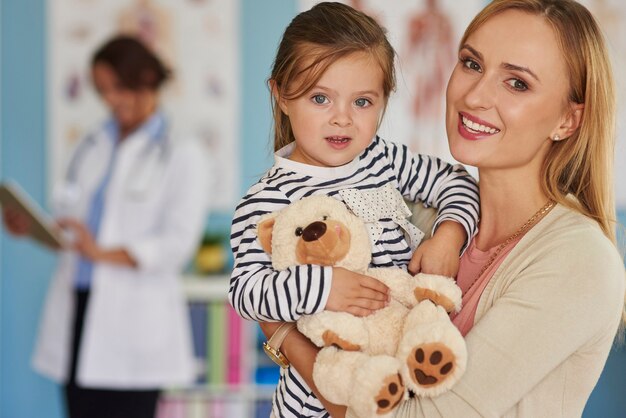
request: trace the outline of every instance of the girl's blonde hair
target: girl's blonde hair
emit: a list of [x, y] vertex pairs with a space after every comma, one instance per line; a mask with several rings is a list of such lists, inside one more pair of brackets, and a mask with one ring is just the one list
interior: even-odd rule
[[323, 2], [296, 16], [287, 27], [282, 37], [272, 69], [270, 81], [274, 127], [274, 150], [276, 151], [295, 140], [288, 117], [280, 109], [276, 95], [283, 99], [288, 100], [299, 98], [312, 88], [319, 80], [327, 68], [339, 59], [356, 52], [368, 52], [379, 64], [383, 73], [383, 90], [385, 103], [396, 86], [394, 64], [395, 53], [386, 36], [386, 31], [371, 17], [346, 5], [339, 3]]
[[[565, 140], [553, 142], [542, 167], [542, 187], [547, 196], [561, 204], [568, 206], [597, 221], [604, 233], [612, 242], [616, 244], [616, 215], [613, 182], [613, 165], [615, 141], [615, 125], [616, 111], [614, 82], [609, 58], [603, 36], [595, 19], [585, 7], [572, 0], [495, 0], [483, 9], [473, 20], [464, 33], [460, 45], [464, 45], [468, 37], [493, 16], [508, 10], [517, 10], [543, 17], [552, 27], [562, 50], [568, 72], [570, 87], [568, 101], [585, 105], [579, 128], [573, 135]], [[577, 200], [565, 198], [569, 194], [575, 196]]]

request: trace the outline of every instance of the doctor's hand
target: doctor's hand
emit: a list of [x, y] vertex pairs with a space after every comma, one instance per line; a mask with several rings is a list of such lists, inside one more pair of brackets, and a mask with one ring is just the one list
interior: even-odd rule
[[114, 264], [134, 268], [138, 268], [138, 263], [129, 253], [125, 248], [117, 248], [105, 249], [99, 246], [91, 233], [85, 224], [75, 219], [69, 218], [62, 218], [57, 221], [62, 228], [67, 230], [74, 236], [68, 248], [77, 252], [82, 256], [94, 262], [100, 262]]
[[31, 226], [31, 222], [29, 218], [25, 215], [12, 207], [7, 206], [2, 209], [3, 222], [6, 228], [12, 235], [19, 236], [24, 236], [28, 234], [30, 230]]
[[98, 261], [100, 257], [101, 251], [96, 242], [93, 236], [85, 224], [75, 219], [69, 218], [62, 218], [57, 220], [58, 225], [62, 228], [66, 230], [72, 235], [72, 239], [68, 246], [71, 249], [77, 252], [82, 256], [92, 261]]

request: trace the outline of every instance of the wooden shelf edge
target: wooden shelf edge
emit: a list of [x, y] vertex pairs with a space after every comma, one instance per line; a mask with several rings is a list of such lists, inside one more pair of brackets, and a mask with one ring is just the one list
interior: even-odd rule
[[226, 275], [209, 275], [205, 276], [191, 275], [184, 275], [182, 278], [182, 285], [184, 294], [187, 299], [192, 302], [197, 301], [209, 302], [210, 301], [226, 301], [228, 296], [230, 276]]
[[205, 384], [206, 385], [199, 384], [190, 387], [182, 388], [174, 388], [168, 389], [163, 392], [163, 396], [178, 399], [184, 398], [188, 400], [200, 398], [231, 398], [240, 400], [247, 399], [256, 399], [254, 400], [264, 399], [271, 400], [277, 385], [259, 384], [219, 385]]

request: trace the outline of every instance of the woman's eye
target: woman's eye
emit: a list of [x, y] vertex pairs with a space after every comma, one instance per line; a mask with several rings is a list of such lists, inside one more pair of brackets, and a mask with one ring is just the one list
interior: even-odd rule
[[357, 98], [354, 103], [358, 107], [366, 107], [370, 105], [371, 105], [371, 101], [365, 98]]
[[528, 90], [528, 85], [523, 81], [519, 79], [515, 78], [506, 81], [509, 86], [518, 91], [524, 91]]
[[318, 104], [324, 104], [328, 101], [327, 100], [326, 96], [319, 94], [318, 95], [314, 95], [312, 98], [315, 103]]
[[295, 231], [295, 235], [297, 236], [301, 236], [303, 233], [303, 228], [301, 227], [297, 227]]
[[462, 61], [463, 65], [467, 68], [473, 71], [482, 72], [482, 70], [480, 66], [477, 62], [472, 59], [468, 58], [463, 58]]

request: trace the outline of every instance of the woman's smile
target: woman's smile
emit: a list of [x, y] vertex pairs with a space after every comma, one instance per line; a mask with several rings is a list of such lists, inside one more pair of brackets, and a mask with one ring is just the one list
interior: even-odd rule
[[476, 117], [463, 112], [459, 112], [459, 117], [458, 128], [460, 135], [469, 140], [476, 140], [491, 136], [500, 132], [501, 130]]

